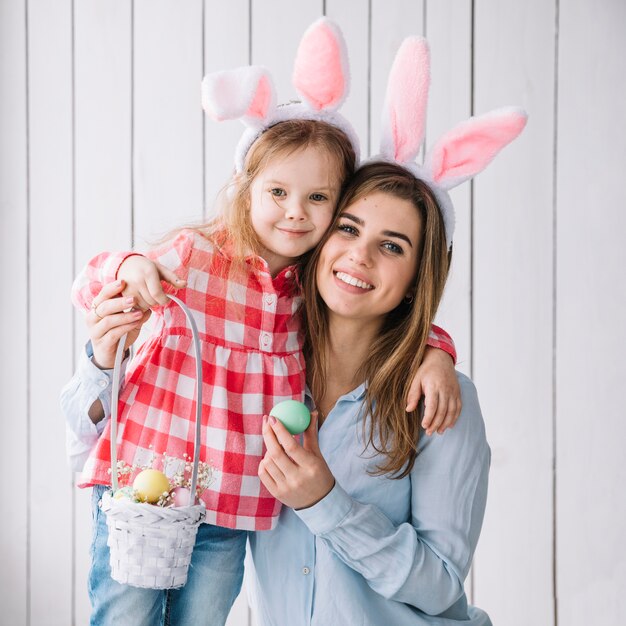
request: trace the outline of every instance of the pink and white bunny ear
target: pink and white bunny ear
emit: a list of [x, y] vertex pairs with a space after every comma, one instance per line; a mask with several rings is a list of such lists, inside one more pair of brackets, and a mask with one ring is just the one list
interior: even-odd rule
[[205, 76], [202, 82], [202, 105], [208, 116], [217, 121], [240, 119], [249, 124], [255, 125], [264, 124], [272, 115], [276, 106], [276, 97], [273, 82], [266, 69], [256, 66], [246, 66], [238, 69], [218, 72]]
[[456, 186], [478, 174], [490, 163], [500, 150], [516, 138], [526, 126], [527, 114], [521, 108], [509, 107], [496, 110], [477, 117], [473, 117], [457, 126], [442, 136], [426, 155], [424, 169], [433, 181], [446, 190]]
[[424, 135], [427, 101], [430, 82], [430, 55], [428, 45], [425, 39], [420, 37], [409, 37], [403, 41], [396, 55], [389, 77], [383, 113], [381, 136], [381, 154], [389, 159], [401, 163], [413, 162], [419, 152]]
[[349, 75], [346, 46], [340, 29], [332, 22], [326, 18], [321, 18], [311, 25], [304, 34], [299, 46], [295, 62], [293, 76], [293, 83], [300, 96], [310, 108], [317, 111], [326, 110], [332, 111], [337, 109], [344, 101], [349, 89]]

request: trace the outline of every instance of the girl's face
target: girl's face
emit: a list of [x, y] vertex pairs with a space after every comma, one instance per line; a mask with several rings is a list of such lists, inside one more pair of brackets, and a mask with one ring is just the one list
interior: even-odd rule
[[254, 179], [250, 188], [250, 220], [262, 246], [261, 256], [267, 261], [273, 276], [317, 245], [331, 222], [340, 190], [340, 182], [333, 168], [333, 159], [322, 150], [312, 147], [307, 147], [270, 162]]
[[421, 217], [412, 202], [381, 192], [375, 192], [356, 201], [345, 209], [339, 219], [336, 230], [327, 241], [320, 253], [316, 277], [319, 292], [330, 311], [342, 317], [371, 321], [382, 317], [397, 307], [403, 299], [412, 292], [417, 270], [422, 229]]

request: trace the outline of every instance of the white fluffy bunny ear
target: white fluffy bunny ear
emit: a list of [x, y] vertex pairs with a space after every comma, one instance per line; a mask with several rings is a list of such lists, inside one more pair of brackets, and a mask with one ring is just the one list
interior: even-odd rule
[[232, 70], [217, 72], [205, 76], [202, 82], [202, 105], [208, 116], [217, 121], [240, 119], [249, 125], [260, 125], [265, 123], [272, 115], [276, 107], [276, 97], [272, 78], [264, 68], [256, 66], [247, 66]]
[[448, 190], [471, 178], [481, 171], [490, 163], [500, 150], [516, 138], [523, 130], [527, 121], [527, 115], [524, 110], [514, 107], [509, 107], [496, 110], [480, 116], [471, 118], [444, 134], [430, 150], [426, 156], [424, 168], [434, 182], [444, 189]]
[[391, 160], [401, 163], [408, 163], [414, 161], [420, 149], [424, 135], [427, 101], [430, 82], [430, 55], [428, 45], [423, 37], [408, 37], [402, 43], [396, 55], [389, 77], [384, 107], [381, 134], [381, 154]]
[[299, 46], [295, 62], [293, 76], [293, 83], [300, 96], [309, 107], [316, 111], [326, 110], [335, 111], [344, 101], [349, 89], [349, 73], [346, 46], [341, 31], [333, 22], [326, 18], [321, 18], [310, 26], [304, 34]]

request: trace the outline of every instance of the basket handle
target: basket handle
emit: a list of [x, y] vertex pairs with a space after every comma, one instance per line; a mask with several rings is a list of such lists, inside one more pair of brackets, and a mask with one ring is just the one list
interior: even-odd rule
[[[192, 330], [196, 368], [196, 402], [194, 452], [192, 476], [189, 505], [195, 504], [200, 448], [202, 400], [202, 363], [198, 330], [194, 319], [188, 307], [179, 299], [171, 294], [167, 296], [181, 307], [190, 325]], [[117, 428], [119, 389], [121, 365], [127, 334], [120, 339], [117, 349], [114, 366], [112, 386], [111, 423], [111, 475], [113, 492], [117, 490], [119, 486], [117, 474]]]

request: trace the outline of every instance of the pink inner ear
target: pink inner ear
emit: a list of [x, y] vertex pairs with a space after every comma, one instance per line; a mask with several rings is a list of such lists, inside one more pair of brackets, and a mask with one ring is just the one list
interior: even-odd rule
[[387, 93], [390, 127], [393, 139], [395, 160], [402, 163], [412, 161], [419, 151], [424, 132], [425, 118], [430, 79], [429, 68], [430, 63], [429, 52], [426, 42], [420, 38], [409, 38], [404, 41], [397, 54], [390, 74]]
[[259, 81], [254, 97], [246, 113], [247, 116], [263, 119], [266, 115], [271, 101], [271, 87], [266, 76], [263, 76]]
[[438, 183], [444, 180], [465, 179], [470, 178], [485, 168], [502, 148], [516, 138], [523, 129], [526, 123], [526, 116], [514, 115], [498, 119], [486, 114], [482, 119], [476, 118], [469, 120], [449, 133], [440, 140], [433, 150], [432, 158], [433, 168], [433, 180]]
[[296, 88], [300, 93], [314, 109], [319, 110], [333, 106], [340, 102], [344, 94], [346, 79], [342, 63], [342, 50], [336, 34], [328, 24], [321, 23], [310, 29], [304, 36], [300, 45], [295, 63], [293, 81]]

